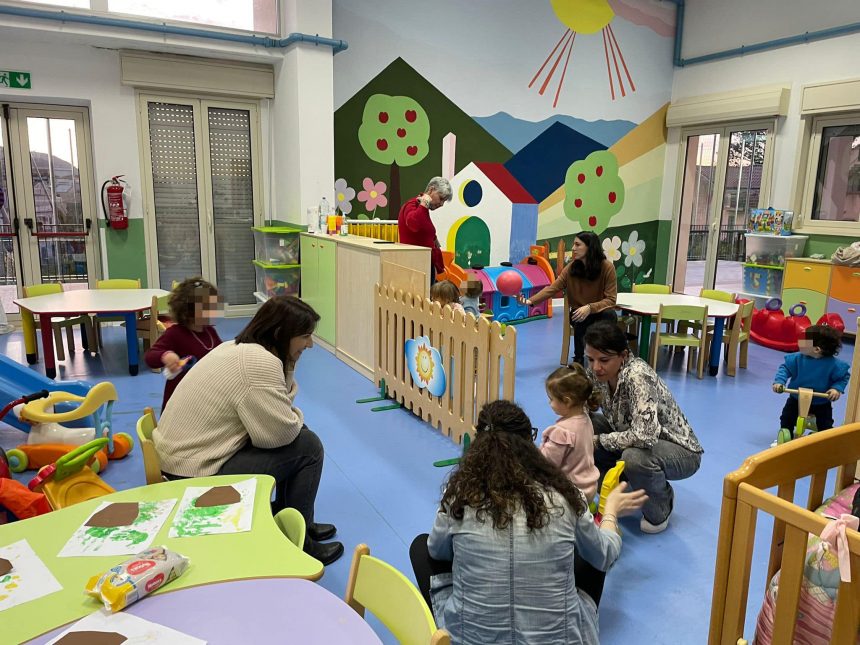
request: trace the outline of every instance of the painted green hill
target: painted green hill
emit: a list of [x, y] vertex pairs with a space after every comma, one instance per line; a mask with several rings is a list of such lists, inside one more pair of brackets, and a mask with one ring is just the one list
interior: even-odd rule
[[[456, 136], [455, 171], [459, 171], [471, 161], [480, 161], [504, 163], [511, 157], [511, 152], [454, 103], [401, 58], [397, 58], [336, 111], [334, 117], [335, 151], [335, 177], [347, 179], [347, 185], [360, 192], [364, 178], [369, 177], [375, 181], [384, 181], [388, 187], [386, 197], [391, 197], [391, 166], [372, 161], [363, 150], [359, 141], [358, 132], [366, 102], [373, 94], [385, 94], [393, 96], [407, 96], [417, 101], [427, 114], [430, 124], [429, 151], [423, 159], [414, 165], [399, 168], [401, 200], [406, 201], [423, 190], [429, 178], [442, 174], [442, 138], [452, 131]], [[396, 219], [398, 212], [388, 213], [392, 203], [389, 198], [389, 207], [376, 209], [376, 217], [382, 219]], [[352, 218], [366, 211], [356, 197], [353, 202]]]

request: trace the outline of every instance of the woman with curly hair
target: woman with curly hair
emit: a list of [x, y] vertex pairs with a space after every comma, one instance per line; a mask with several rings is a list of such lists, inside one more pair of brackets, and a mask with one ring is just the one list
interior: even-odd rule
[[641, 491], [626, 493], [624, 483], [608, 496], [601, 526], [597, 527], [582, 494], [559, 468], [545, 459], [534, 443], [537, 431], [521, 408], [510, 401], [497, 401], [486, 404], [479, 414], [476, 437], [446, 485], [432, 532], [417, 537], [409, 550], [418, 585], [436, 615], [437, 624], [450, 632], [453, 643], [474, 644], [497, 643], [598, 643], [597, 609], [606, 571], [618, 557], [622, 545], [616, 519], [641, 507], [647, 497]]

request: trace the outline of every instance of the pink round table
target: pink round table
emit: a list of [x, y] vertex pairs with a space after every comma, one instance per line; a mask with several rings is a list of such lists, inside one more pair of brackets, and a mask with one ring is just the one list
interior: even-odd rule
[[[264, 579], [239, 580], [187, 588], [156, 596], [145, 597], [123, 611], [215, 644], [287, 642], [325, 645], [348, 642], [352, 645], [380, 645], [381, 641], [366, 621], [342, 600], [322, 587], [308, 580], [293, 578], [268, 578]], [[30, 643], [46, 643], [67, 629], [66, 625], [34, 639]]]

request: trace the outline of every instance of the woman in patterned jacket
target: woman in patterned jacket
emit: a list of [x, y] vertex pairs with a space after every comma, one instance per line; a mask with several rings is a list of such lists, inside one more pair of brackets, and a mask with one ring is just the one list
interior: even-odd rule
[[659, 533], [666, 529], [673, 508], [674, 492], [668, 480], [680, 480], [691, 476], [699, 469], [703, 450], [688, 421], [665, 383], [645, 361], [630, 354], [625, 334], [616, 324], [601, 322], [590, 327], [585, 336], [585, 355], [589, 362], [590, 375], [602, 395], [602, 415], [594, 415], [594, 460], [602, 476], [620, 460], [625, 462], [624, 474], [633, 489], [643, 489], [648, 495], [639, 529], [647, 533]]

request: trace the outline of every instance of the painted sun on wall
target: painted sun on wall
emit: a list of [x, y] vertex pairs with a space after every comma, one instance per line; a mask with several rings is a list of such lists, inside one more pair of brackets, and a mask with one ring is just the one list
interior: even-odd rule
[[[564, 33], [531, 80], [528, 87], [532, 88], [544, 72], [550, 62], [555, 58], [538, 90], [540, 96], [545, 93], [562, 60], [566, 61], [561, 70], [552, 106], [556, 108], [570, 61], [575, 39], [578, 34], [589, 36], [601, 31], [611, 99], [616, 100], [616, 81], [621, 98], [637, 90], [611, 23], [617, 14], [607, 0], [550, 0], [553, 10], [558, 19], [566, 28]], [[622, 3], [617, 3], [623, 11], [629, 8]], [[626, 89], [621, 72], [622, 68], [627, 81]]]

